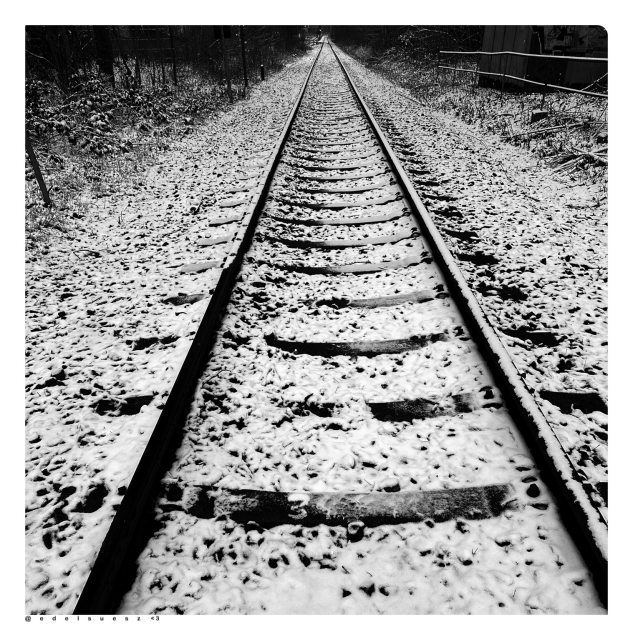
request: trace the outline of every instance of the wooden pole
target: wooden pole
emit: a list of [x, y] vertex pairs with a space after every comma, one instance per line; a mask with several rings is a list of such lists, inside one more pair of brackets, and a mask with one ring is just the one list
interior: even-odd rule
[[541, 111], [544, 107], [546, 90], [547, 90], [547, 81], [549, 70], [550, 61], [548, 59], [545, 66], [546, 71], [545, 72], [545, 81], [543, 85], [542, 93], [542, 97], [540, 107]]
[[232, 104], [233, 100], [230, 75], [229, 71], [228, 58], [226, 50], [224, 34], [223, 26], [220, 30], [221, 36], [221, 42], [223, 57], [224, 65], [224, 69], [226, 78], [229, 100]]
[[244, 77], [244, 81], [245, 91], [248, 86], [248, 76], [246, 60], [245, 46], [244, 31], [244, 26], [239, 26], [240, 32], [242, 60]]
[[171, 47], [173, 66], [173, 71], [174, 85], [177, 86], [178, 84], [176, 68], [176, 57], [175, 52], [173, 35], [173, 31], [171, 26], [168, 27], [169, 32]]
[[[501, 101], [503, 104], [503, 99], [505, 80], [505, 74], [506, 72], [504, 67], [504, 71], [501, 82]], [[506, 34], [507, 26], [503, 26], [503, 33], [501, 42], [502, 44], [502, 49], [505, 49], [505, 38]], [[507, 55], [503, 55], [505, 60], [507, 63]], [[501, 67], [501, 60], [499, 66], [499, 71]]]
[[52, 203], [41, 172], [39, 164], [36, 157], [29, 137], [28, 130], [25, 130], [26, 146], [26, 150], [42, 194], [46, 206], [50, 207]]

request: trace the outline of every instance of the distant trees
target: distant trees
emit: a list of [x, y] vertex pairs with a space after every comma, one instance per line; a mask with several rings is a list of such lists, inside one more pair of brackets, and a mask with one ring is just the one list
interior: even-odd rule
[[[93, 73], [108, 77], [111, 83], [127, 87], [170, 83], [177, 84], [179, 78], [194, 72], [210, 79], [220, 81], [224, 75], [220, 42], [214, 35], [214, 27], [201, 25], [167, 26], [125, 26], [33, 26], [26, 26], [26, 55], [27, 75], [43, 80], [53, 78], [63, 92], [68, 92], [74, 82], [79, 83]], [[241, 54], [239, 26], [228, 27], [226, 46], [232, 77], [243, 77], [243, 63], [246, 62], [248, 74], [255, 78], [260, 66], [276, 67], [285, 53], [302, 47], [299, 26], [243, 26], [245, 56]]]
[[42, 51], [47, 57], [42, 59], [47, 59], [56, 72], [60, 86], [64, 89], [68, 88], [69, 77], [72, 73], [74, 66], [74, 58], [71, 51], [68, 29], [63, 26], [47, 26], [43, 28], [42, 36], [45, 46], [41, 47]]
[[332, 36], [334, 40], [341, 44], [369, 46], [375, 55], [379, 55], [389, 49], [396, 48], [406, 51], [410, 56], [418, 58], [431, 56], [435, 58], [440, 50], [476, 50], [480, 49], [483, 33], [483, 26], [469, 25], [458, 25], [406, 26], [389, 25], [385, 26], [338, 26], [332, 27]]

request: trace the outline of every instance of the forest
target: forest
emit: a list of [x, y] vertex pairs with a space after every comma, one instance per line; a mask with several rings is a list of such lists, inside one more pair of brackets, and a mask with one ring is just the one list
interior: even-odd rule
[[306, 40], [297, 26], [72, 26], [27, 26], [25, 30], [25, 118], [27, 145], [37, 160], [27, 153], [25, 157], [26, 195], [27, 211], [34, 207], [40, 215], [27, 216], [27, 236], [30, 223], [59, 226], [62, 221], [50, 210], [42, 211], [42, 196], [37, 164], [41, 165], [46, 194], [43, 204], [55, 203], [56, 213], [66, 210], [71, 199], [88, 184], [98, 193], [105, 187], [107, 173], [125, 174], [135, 171], [157, 152], [166, 150], [171, 140], [190, 134], [194, 126], [210, 114], [249, 94], [249, 88], [305, 50]]
[[[344, 50], [432, 108], [448, 112], [516, 144], [524, 145], [566, 169], [603, 173], [607, 161], [601, 154], [605, 152], [606, 101], [559, 93], [550, 97], [538, 92], [486, 91], [473, 73], [478, 67], [477, 56], [448, 58], [441, 51], [480, 51], [485, 29], [482, 25], [382, 26], [203, 26], [197, 25], [35, 26], [25, 28], [26, 223], [28, 239], [48, 228], [62, 227], [71, 203], [76, 206], [81, 194], [104, 195], [113, 181], [130, 178], [148, 166], [159, 153], [168, 151], [171, 144], [191, 134], [207, 117], [249, 96], [252, 88], [303, 54], [325, 33]], [[533, 110], [548, 112], [548, 126], [543, 133], [532, 131]], [[577, 27], [548, 27], [552, 34], [572, 33]], [[589, 88], [606, 91], [606, 76]], [[464, 66], [470, 73], [442, 70]], [[606, 44], [606, 32], [600, 27], [594, 27]]]

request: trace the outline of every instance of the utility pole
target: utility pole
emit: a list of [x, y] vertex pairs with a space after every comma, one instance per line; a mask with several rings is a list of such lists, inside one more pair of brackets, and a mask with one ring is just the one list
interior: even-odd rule
[[221, 44], [223, 56], [224, 63], [224, 67], [226, 78], [229, 100], [232, 104], [233, 100], [231, 85], [231, 81], [229, 71], [228, 59], [226, 50], [224, 32], [223, 28], [220, 29], [221, 37]]
[[242, 59], [244, 78], [245, 92], [248, 85], [248, 76], [246, 60], [245, 46], [244, 31], [244, 26], [239, 26], [240, 32], [241, 47]]

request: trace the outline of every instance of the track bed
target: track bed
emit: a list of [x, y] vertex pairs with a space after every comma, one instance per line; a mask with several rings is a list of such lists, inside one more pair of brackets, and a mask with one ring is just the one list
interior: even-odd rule
[[[267, 613], [271, 614], [460, 613], [604, 613], [586, 566], [560, 520], [556, 504], [453, 298], [445, 279], [374, 134], [330, 48], [324, 47], [314, 70], [222, 320], [210, 358], [199, 381], [174, 462], [163, 479], [154, 510], [156, 530], [139, 557], [135, 582], [120, 604], [118, 613], [161, 614]], [[214, 244], [203, 247], [204, 260], [214, 260]]]

